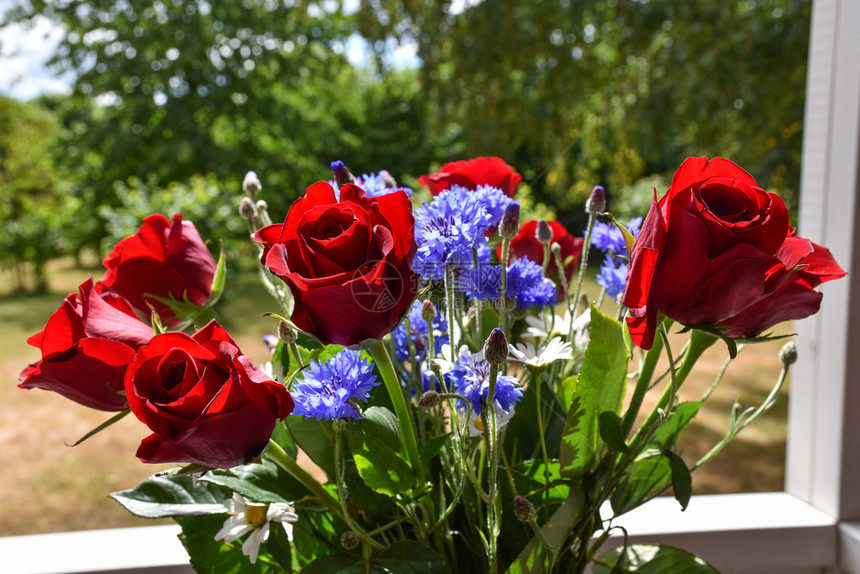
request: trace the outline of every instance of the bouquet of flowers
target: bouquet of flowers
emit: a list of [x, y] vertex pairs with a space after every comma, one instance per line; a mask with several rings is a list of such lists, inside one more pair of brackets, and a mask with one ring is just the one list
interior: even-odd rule
[[[130, 412], [152, 431], [136, 452], [142, 462], [181, 464], [112, 497], [137, 516], [174, 518], [197, 572], [407, 573], [632, 572], [715, 572], [711, 566], [679, 549], [627, 544], [603, 551], [620, 515], [671, 489], [682, 509], [691, 498], [691, 474], [772, 404], [796, 355], [791, 341], [782, 349], [782, 373], [767, 400], [757, 408], [734, 413], [726, 437], [690, 469], [674, 446], [708, 397], [681, 403], [678, 391], [704, 351], [721, 340], [730, 361], [743, 343], [769, 340], [768, 329], [781, 322], [806, 317], [820, 308], [819, 284], [845, 275], [828, 250], [796, 235], [782, 199], [759, 188], [751, 175], [727, 159], [687, 158], [644, 218], [622, 223], [606, 212], [605, 190], [597, 186], [588, 200], [585, 238], [573, 237], [558, 221], [532, 220], [520, 225], [519, 174], [497, 157], [450, 163], [418, 180], [432, 194], [420, 205], [386, 172], [354, 177], [342, 162], [333, 162], [333, 180], [315, 183], [291, 206], [282, 223], [272, 223], [257, 175], [248, 173], [239, 209], [257, 249], [260, 280], [272, 296], [271, 364], [254, 365], [217, 320], [213, 306], [225, 288], [225, 258], [214, 259], [191, 222], [152, 214], [106, 258], [102, 280], [86, 279], [28, 342], [41, 349], [42, 359], [22, 371], [20, 387], [49, 389], [89, 407], [118, 413], [96, 431]], [[589, 298], [582, 287], [591, 248], [603, 250], [599, 297]], [[672, 350], [669, 330], [687, 333], [686, 347]], [[641, 409], [648, 392], [656, 394], [650, 411]], [[296, 463], [300, 451], [316, 468]]]

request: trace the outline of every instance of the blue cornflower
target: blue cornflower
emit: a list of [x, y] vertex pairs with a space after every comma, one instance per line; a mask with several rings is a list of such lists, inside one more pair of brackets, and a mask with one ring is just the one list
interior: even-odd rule
[[344, 349], [328, 360], [324, 364], [316, 361], [311, 361], [309, 368], [292, 392], [295, 408], [293, 413], [309, 418], [338, 420], [347, 418], [360, 419], [359, 413], [350, 402], [354, 400], [366, 401], [372, 387], [379, 384], [373, 372], [373, 366], [362, 359], [359, 352], [348, 349]]
[[410, 188], [404, 187], [390, 186], [393, 180], [386, 181], [387, 172], [380, 172], [379, 174], [373, 173], [367, 174], [363, 174], [360, 178], [356, 177], [356, 184], [364, 189], [367, 197], [375, 197], [402, 190], [410, 197], [414, 191]]
[[[479, 415], [483, 406], [487, 400], [489, 389], [490, 364], [483, 359], [483, 353], [471, 354], [464, 348], [450, 371], [444, 375], [449, 386], [453, 386], [455, 392], [468, 400], [474, 413]], [[515, 405], [522, 397], [522, 389], [517, 378], [505, 375], [497, 375], [494, 399], [497, 414], [511, 413]], [[465, 410], [466, 404], [460, 400], [458, 405]]]
[[515, 260], [507, 269], [506, 298], [516, 300], [517, 306], [523, 309], [528, 309], [534, 306], [549, 306], [554, 305], [557, 299], [556, 285], [542, 274], [542, 266], [526, 258]]
[[[602, 250], [615, 256], [626, 256], [626, 246], [622, 232], [618, 228], [614, 223], [607, 223], [596, 221], [592, 233], [591, 241], [592, 245]], [[640, 230], [643, 219], [642, 217], [637, 217], [630, 220], [626, 227], [635, 238]]]
[[422, 208], [418, 210], [415, 220], [415, 237], [418, 247], [413, 263], [413, 269], [427, 279], [437, 280], [443, 278], [445, 265], [471, 265], [473, 250], [486, 246], [487, 240], [483, 233], [491, 227], [491, 216], [472, 192], [458, 186], [454, 186], [436, 196], [429, 205], [425, 202]]
[[491, 226], [494, 227], [498, 226], [506, 209], [510, 203], [519, 203], [508, 197], [501, 189], [487, 185], [480, 185], [476, 190], [470, 193], [476, 196], [478, 200], [487, 211], [490, 216]]
[[[427, 357], [427, 349], [429, 344], [428, 327], [426, 320], [422, 317], [422, 302], [416, 300], [410, 309], [408, 316], [411, 329], [411, 336], [415, 348], [416, 359], [419, 364]], [[407, 337], [406, 324], [404, 320], [392, 333], [394, 343], [395, 357], [403, 363], [409, 360], [409, 341]], [[443, 345], [448, 343], [447, 322], [443, 313], [437, 312], [433, 320], [435, 353], [440, 353]]]
[[604, 287], [607, 295], [617, 300], [623, 295], [626, 287], [626, 279], [628, 268], [622, 259], [618, 258], [613, 258], [610, 254], [606, 254], [598, 275], [596, 279], [597, 283]]
[[458, 277], [458, 289], [467, 295], [470, 299], [485, 300], [491, 300], [500, 298], [501, 276], [501, 272], [502, 268], [500, 264], [484, 263], [479, 263], [479, 265], [463, 270]]

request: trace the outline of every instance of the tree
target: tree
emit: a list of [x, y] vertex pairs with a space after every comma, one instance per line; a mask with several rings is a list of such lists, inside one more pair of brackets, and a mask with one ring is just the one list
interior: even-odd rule
[[465, 142], [464, 156], [498, 154], [517, 167], [542, 196], [555, 204], [564, 218], [582, 224], [582, 203], [594, 184], [605, 184], [611, 195], [652, 173], [670, 175], [687, 155], [727, 156], [741, 164], [772, 190], [782, 192], [790, 204], [796, 204], [810, 9], [810, 0], [733, 0], [715, 3], [674, 0], [580, 2], [571, 0], [486, 0], [461, 4], [462, 11], [453, 14], [451, 2], [412, 0], [363, 0], [359, 16], [362, 31], [379, 49], [379, 61], [384, 62], [384, 46], [393, 39], [415, 43], [422, 62], [421, 81], [434, 115], [432, 125], [436, 133], [457, 128]]
[[53, 114], [33, 103], [26, 104], [0, 96], [0, 211], [0, 220], [4, 230], [0, 237], [0, 260], [14, 269], [18, 290], [27, 288], [26, 276], [28, 269], [33, 273], [33, 289], [41, 292], [47, 288], [46, 262], [64, 252], [62, 233], [73, 205], [65, 197], [66, 184], [59, 177], [49, 149], [59, 135], [60, 126]]

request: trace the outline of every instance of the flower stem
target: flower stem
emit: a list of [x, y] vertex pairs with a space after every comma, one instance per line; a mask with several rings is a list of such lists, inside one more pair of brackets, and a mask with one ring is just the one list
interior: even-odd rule
[[[596, 219], [596, 213], [589, 213], [589, 215], [578, 274], [576, 289], [572, 302], [571, 313], [571, 322], [568, 339], [573, 340], [573, 324], [577, 314], [577, 308], [587, 266], [593, 229]], [[558, 273], [565, 273], [564, 269], [560, 268]]]
[[648, 351], [643, 362], [634, 392], [622, 423], [623, 436], [625, 437], [630, 433], [640, 409], [645, 395], [650, 386], [655, 368], [663, 348], [663, 338], [655, 338], [652, 348]]
[[498, 444], [499, 437], [494, 399], [495, 389], [499, 371], [499, 366], [495, 364], [490, 364], [489, 385], [486, 407], [488, 427], [486, 432], [489, 450], [487, 458], [488, 470], [487, 522], [488, 532], [488, 574], [495, 574], [498, 570], [498, 537], [501, 528], [500, 511], [500, 500], [497, 492], [498, 470], [500, 464]]
[[426, 482], [424, 470], [420, 456], [410, 413], [388, 351], [381, 340], [373, 340], [368, 348], [378, 368], [393, 405], [400, 429], [402, 442], [416, 476], [422, 485]]
[[507, 314], [506, 310], [507, 302], [507, 272], [508, 258], [510, 243], [510, 239], [503, 237], [501, 247], [501, 272], [499, 312], [499, 325], [506, 338], [510, 337], [507, 331]]
[[304, 469], [278, 444], [273, 440], [270, 439], [269, 444], [264, 453], [265, 457], [271, 460], [298, 481], [309, 490], [338, 517], [345, 521], [342, 512], [340, 503], [315, 479]]

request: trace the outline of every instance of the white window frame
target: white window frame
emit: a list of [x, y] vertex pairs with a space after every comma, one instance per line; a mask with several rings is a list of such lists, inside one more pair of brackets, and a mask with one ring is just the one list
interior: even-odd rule
[[[860, 325], [860, 253], [858, 188], [860, 180], [860, 0], [815, 0], [813, 4], [807, 82], [801, 184], [800, 235], [828, 247], [850, 276], [825, 285], [821, 312], [796, 324], [799, 359], [793, 371], [790, 398], [785, 492], [774, 493], [695, 496], [682, 514], [673, 498], [656, 499], [623, 517], [621, 521], [634, 541], [649, 541], [682, 547], [703, 556], [724, 574], [860, 574], [860, 416], [851, 416], [860, 406], [860, 336], [852, 336], [851, 326]], [[177, 538], [178, 526], [162, 526], [0, 538], [0, 561], [3, 571], [36, 574], [53, 574], [73, 572], [184, 574], [192, 572], [186, 555]], [[617, 535], [609, 544], [621, 543]]]

